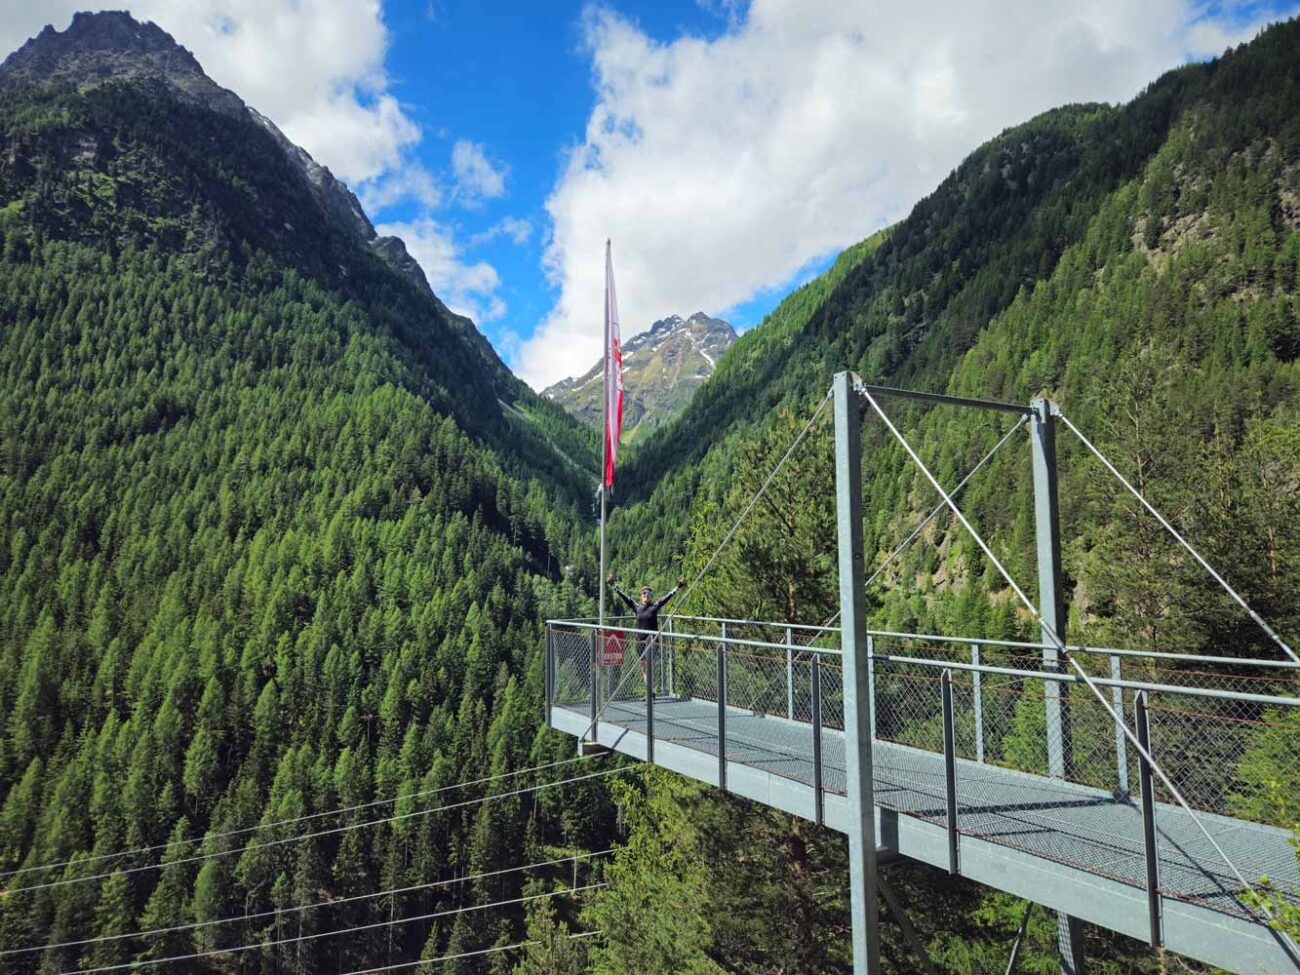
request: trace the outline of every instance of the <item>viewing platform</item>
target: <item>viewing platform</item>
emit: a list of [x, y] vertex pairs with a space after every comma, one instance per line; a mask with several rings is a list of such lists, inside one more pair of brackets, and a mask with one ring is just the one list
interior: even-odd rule
[[[1284, 942], [1244, 904], [1242, 884], [1201, 827], [1253, 885], [1266, 876], [1289, 900], [1300, 902], [1296, 849], [1255, 766], [1267, 754], [1299, 769], [1300, 665], [1080, 647], [1071, 650], [1196, 812], [1195, 818], [1171, 798], [1081, 677], [1049, 667], [1038, 644], [891, 633], [867, 633], [875, 839], [880, 846], [1058, 911], [1234, 972], [1286, 972], [1295, 969]], [[594, 621], [552, 621], [547, 634], [547, 719], [554, 728], [843, 832], [851, 829], [843, 672], [838, 630], [675, 616], [656, 641], [621, 626], [606, 626], [603, 640]], [[1045, 719], [1049, 703], [1061, 710], [1059, 726]], [[1064, 774], [1048, 773], [1055, 756]]]

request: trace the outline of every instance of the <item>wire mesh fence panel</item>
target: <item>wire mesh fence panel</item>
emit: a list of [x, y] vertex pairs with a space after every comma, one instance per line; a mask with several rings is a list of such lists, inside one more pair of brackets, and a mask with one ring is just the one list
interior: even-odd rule
[[842, 732], [845, 728], [843, 670], [840, 656], [836, 654], [821, 654], [818, 666], [821, 684], [821, 708], [822, 728], [827, 731]]
[[674, 635], [663, 640], [665, 662], [671, 660], [672, 686], [662, 699], [656, 699], [654, 736], [657, 741], [667, 741], [710, 754], [717, 754], [719, 746], [717, 711], [718, 687], [717, 642]]
[[[1245, 700], [1200, 697], [1166, 691], [1151, 695], [1149, 710], [1153, 754], [1190, 806], [1212, 812], [1278, 826], [1294, 826], [1300, 813], [1300, 707], [1267, 704]], [[1163, 783], [1156, 790], [1162, 801], [1173, 801]]]
[[725, 656], [727, 689], [726, 750], [728, 759], [766, 770], [782, 776], [810, 783], [815, 779], [812, 758], [812, 730], [809, 722], [792, 720], [789, 716], [793, 699], [793, 664], [783, 651], [743, 644], [728, 643]]
[[553, 627], [550, 633], [549, 649], [553, 656], [552, 665], [552, 703], [557, 706], [572, 709], [589, 710], [591, 698], [591, 682], [595, 640], [594, 631], [566, 629]]
[[672, 642], [675, 661], [674, 671], [675, 681], [674, 692], [678, 697], [716, 702], [718, 698], [717, 644], [675, 636]]
[[875, 664], [873, 677], [875, 730], [877, 739], [901, 744], [934, 752], [943, 752], [943, 731], [941, 697], [941, 671], [935, 668], [905, 662], [877, 660]]

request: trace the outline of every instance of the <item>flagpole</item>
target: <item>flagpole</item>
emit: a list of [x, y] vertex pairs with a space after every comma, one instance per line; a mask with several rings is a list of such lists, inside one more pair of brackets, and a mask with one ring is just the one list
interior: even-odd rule
[[[599, 544], [600, 550], [598, 628], [597, 645], [603, 650], [607, 567], [606, 557], [607, 473], [609, 441], [609, 406], [610, 334], [609, 280], [611, 253], [610, 239], [606, 240], [605, 300], [604, 305], [604, 371], [602, 423], [602, 456], [599, 477], [600, 511]], [[601, 673], [601, 653], [597, 650], [593, 670], [593, 722], [598, 714], [598, 677]]]

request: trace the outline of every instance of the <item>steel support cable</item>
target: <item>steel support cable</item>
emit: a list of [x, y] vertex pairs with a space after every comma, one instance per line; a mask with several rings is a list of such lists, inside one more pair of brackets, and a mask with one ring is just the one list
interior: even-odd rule
[[[941, 501], [928, 515], [891, 553], [863, 584], [864, 592], [879, 577], [888, 566], [892, 564], [938, 514], [947, 508]], [[1022, 414], [1017, 421], [962, 479], [951, 492], [954, 496], [960, 493], [973, 477], [1028, 420], [1028, 416]], [[829, 626], [839, 618], [839, 610], [822, 627]]]
[[112, 965], [87, 968], [61, 973], [61, 975], [99, 975], [106, 972], [132, 970], [143, 967], [229, 955], [373, 930], [506, 906], [522, 904], [563, 894], [576, 894], [608, 886], [608, 881], [481, 904], [370, 923], [346, 928], [329, 930], [193, 953], [149, 959], [140, 959]]
[[697, 584], [731, 540], [745, 519], [756, 505], [779, 472], [811, 429], [832, 397], [829, 389], [811, 417], [769, 474], [754, 496], [742, 512], [726, 535], [688, 587], [680, 605], [685, 609], [687, 600]]
[[101, 854], [78, 859], [28, 866], [0, 872], [0, 881], [27, 873], [65, 868], [74, 864], [80, 866], [105, 860], [169, 850], [176, 844], [190, 845], [216, 841], [266, 830], [364, 810], [405, 800], [415, 800], [447, 792], [562, 766], [582, 761], [583, 757], [579, 756], [536, 766], [417, 792], [319, 812], [260, 824], [214, 834], [206, 834], [178, 841]]
[[1292, 661], [1300, 662], [1300, 657], [1281, 637], [1172, 525], [1118, 470], [1115, 466], [1064, 414], [1057, 412], [1059, 417], [1081, 442], [1124, 486], [1146, 509], [1247, 613], [1250, 617]]
[[[1149, 751], [1143, 745], [1079, 663], [1054, 628], [1043, 620], [1036, 606], [1032, 603], [926, 466], [907, 440], [899, 431], [868, 390], [858, 387], [861, 393], [930, 483], [1030, 612], [1057, 649], [1076, 671], [1093, 694], [1111, 716], [1138, 753], [1150, 766], [1244, 888], [1252, 894], [1259, 903], [1258, 912], [1269, 922], [1275, 921], [1274, 916], [1256, 890], [1231, 860]], [[1278, 936], [1283, 939], [1294, 957], [1300, 954], [1293, 940], [1285, 932], [1278, 931]], [[1252, 905], [1242, 902], [1248, 911], [1256, 911]]]
[[616, 852], [611, 848], [605, 850], [449, 879], [368, 893], [306, 903], [287, 907], [172, 926], [74, 940], [51, 944], [34, 945], [0, 951], [1, 957], [97, 944], [130, 939], [145, 938], [289, 914], [298, 914], [322, 908], [330, 908], [346, 904], [455, 885], [590, 859]]
[[[431, 959], [422, 959], [392, 964], [344, 973], [344, 975], [373, 975], [426, 965], [430, 965], [452, 960], [496, 954], [544, 944], [540, 941], [534, 940], [509, 945], [439, 956]], [[565, 940], [573, 941], [602, 936], [602, 931], [576, 933], [567, 935]]]
[[0, 895], [7, 897], [22, 893], [105, 879], [119, 873], [124, 875], [241, 854], [251, 851], [281, 846], [309, 839], [338, 834], [394, 822], [399, 822], [476, 805], [489, 801], [523, 795], [554, 787], [597, 778], [625, 771], [628, 766], [615, 767], [547, 783], [541, 783], [523, 788], [396, 815], [285, 837], [226, 850], [180, 858], [163, 863], [144, 865], [79, 877], [69, 878], [0, 891]]

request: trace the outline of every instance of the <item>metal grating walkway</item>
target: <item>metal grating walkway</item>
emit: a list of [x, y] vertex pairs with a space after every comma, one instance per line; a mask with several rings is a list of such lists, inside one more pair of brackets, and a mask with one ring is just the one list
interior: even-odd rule
[[[957, 831], [1144, 889], [1145, 882], [1141, 812], [1135, 800], [1073, 783], [959, 758], [957, 762]], [[1244, 913], [1235, 896], [1240, 886], [1188, 815], [1178, 807], [1159, 802], [1156, 817], [1162, 894], [1234, 914]], [[727, 760], [811, 786], [814, 780], [811, 725], [729, 707], [726, 720]], [[943, 755], [885, 741], [877, 741], [873, 750], [876, 801], [879, 807], [947, 827]], [[1216, 840], [1247, 876], [1268, 876], [1293, 890], [1300, 891], [1295, 852], [1286, 830], [1212, 814], [1201, 814]], [[654, 739], [718, 756], [717, 705], [711, 701], [687, 698], [658, 698], [654, 710]], [[844, 795], [844, 735], [840, 730], [823, 731], [823, 785], [828, 794]], [[607, 704], [601, 722], [644, 735], [646, 722], [644, 701], [618, 701]], [[565, 708], [580, 719], [586, 716], [582, 708]]]

